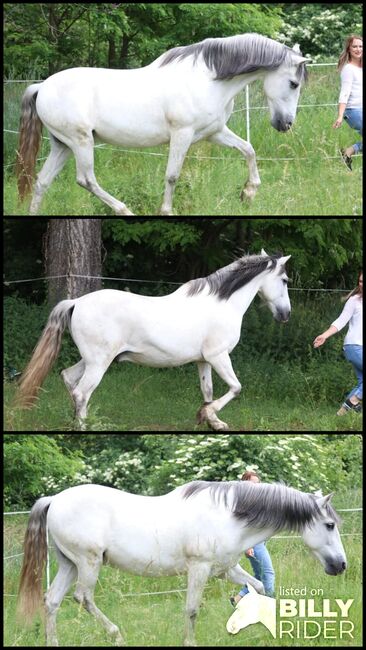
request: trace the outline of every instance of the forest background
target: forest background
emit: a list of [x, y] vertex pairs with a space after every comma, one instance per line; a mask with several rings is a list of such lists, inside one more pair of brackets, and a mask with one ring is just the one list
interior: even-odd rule
[[4, 75], [6, 79], [43, 79], [57, 71], [74, 66], [76, 60], [80, 66], [117, 68], [133, 68], [146, 65], [166, 50], [177, 45], [184, 45], [210, 37], [225, 36], [248, 32], [257, 32], [291, 46], [296, 42], [300, 43], [304, 55], [323, 62], [337, 60], [345, 38], [351, 33], [362, 33], [362, 3], [352, 3], [165, 3], [4, 3]]

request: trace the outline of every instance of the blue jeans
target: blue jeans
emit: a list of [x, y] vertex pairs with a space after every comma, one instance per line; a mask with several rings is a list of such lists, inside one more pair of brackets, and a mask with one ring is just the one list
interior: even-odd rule
[[[350, 127], [358, 132], [362, 137], [362, 108], [347, 108], [344, 113], [344, 118]], [[362, 141], [352, 145], [356, 153], [362, 152]]]
[[[275, 576], [271, 558], [264, 542], [263, 542], [253, 546], [254, 553], [254, 557], [249, 557], [254, 573], [255, 578], [262, 581], [265, 591], [266, 596], [274, 596], [274, 582]], [[248, 593], [248, 589], [245, 585], [238, 593], [242, 596]]]
[[344, 346], [344, 354], [347, 360], [352, 364], [358, 381], [357, 386], [352, 389], [345, 399], [347, 399], [354, 395], [359, 399], [362, 400], [363, 392], [363, 346], [359, 345], [353, 345], [349, 344]]

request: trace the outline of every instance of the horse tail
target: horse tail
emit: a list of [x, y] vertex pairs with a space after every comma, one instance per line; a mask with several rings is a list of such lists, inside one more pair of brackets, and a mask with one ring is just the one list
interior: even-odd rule
[[36, 107], [36, 100], [39, 88], [41, 84], [37, 83], [29, 86], [23, 95], [21, 111], [19, 143], [18, 144], [16, 166], [16, 173], [18, 181], [18, 190], [20, 199], [23, 200], [32, 190], [33, 179], [35, 174], [35, 167], [37, 155], [40, 145], [42, 129], [42, 123], [38, 115]]
[[64, 300], [57, 304], [51, 312], [45, 328], [34, 350], [30, 360], [20, 379], [19, 388], [16, 398], [16, 405], [20, 406], [31, 407], [35, 402], [39, 389], [54, 363], [59, 353], [63, 332], [68, 324], [69, 327], [73, 310], [76, 300]]
[[47, 554], [47, 539], [46, 535], [47, 523], [47, 512], [53, 497], [42, 497], [36, 501], [31, 511], [25, 536], [24, 543], [24, 553], [18, 594], [17, 615], [26, 622], [30, 623], [42, 603], [42, 594], [43, 572]]

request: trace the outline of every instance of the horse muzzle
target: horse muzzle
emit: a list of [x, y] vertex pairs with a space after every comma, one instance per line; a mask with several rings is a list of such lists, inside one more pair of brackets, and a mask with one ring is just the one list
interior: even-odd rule
[[291, 313], [291, 311], [287, 310], [277, 310], [274, 316], [277, 321], [283, 323], [287, 323], [289, 320]]
[[346, 570], [347, 565], [345, 560], [342, 559], [338, 561], [327, 561], [325, 568], [325, 573], [329, 575], [338, 575], [342, 573]]
[[293, 119], [289, 116], [283, 117], [277, 116], [275, 115], [271, 122], [272, 127], [281, 132], [287, 132], [291, 127], [293, 123]]

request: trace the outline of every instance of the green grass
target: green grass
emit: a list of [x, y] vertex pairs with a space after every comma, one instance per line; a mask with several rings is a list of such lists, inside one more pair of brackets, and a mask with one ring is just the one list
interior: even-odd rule
[[[91, 399], [86, 430], [106, 431], [207, 431], [206, 425], [196, 425], [196, 413], [202, 402], [197, 370], [194, 364], [174, 369], [157, 369], [145, 368], [125, 363], [109, 369]], [[300, 366], [287, 367], [283, 364], [258, 363], [243, 368], [234, 366], [243, 387], [240, 397], [229, 404], [221, 412], [220, 418], [227, 422], [233, 431], [362, 431], [362, 414], [350, 413], [343, 417], [335, 416], [340, 404], [328, 398], [326, 391], [319, 395], [313, 378], [302, 371]], [[67, 431], [76, 429], [71, 401], [61, 378], [54, 371], [46, 380], [36, 405], [32, 410], [16, 409], [10, 404], [16, 389], [14, 383], [5, 383], [6, 405], [4, 431]], [[218, 397], [228, 391], [224, 382], [214, 375], [214, 397]]]

